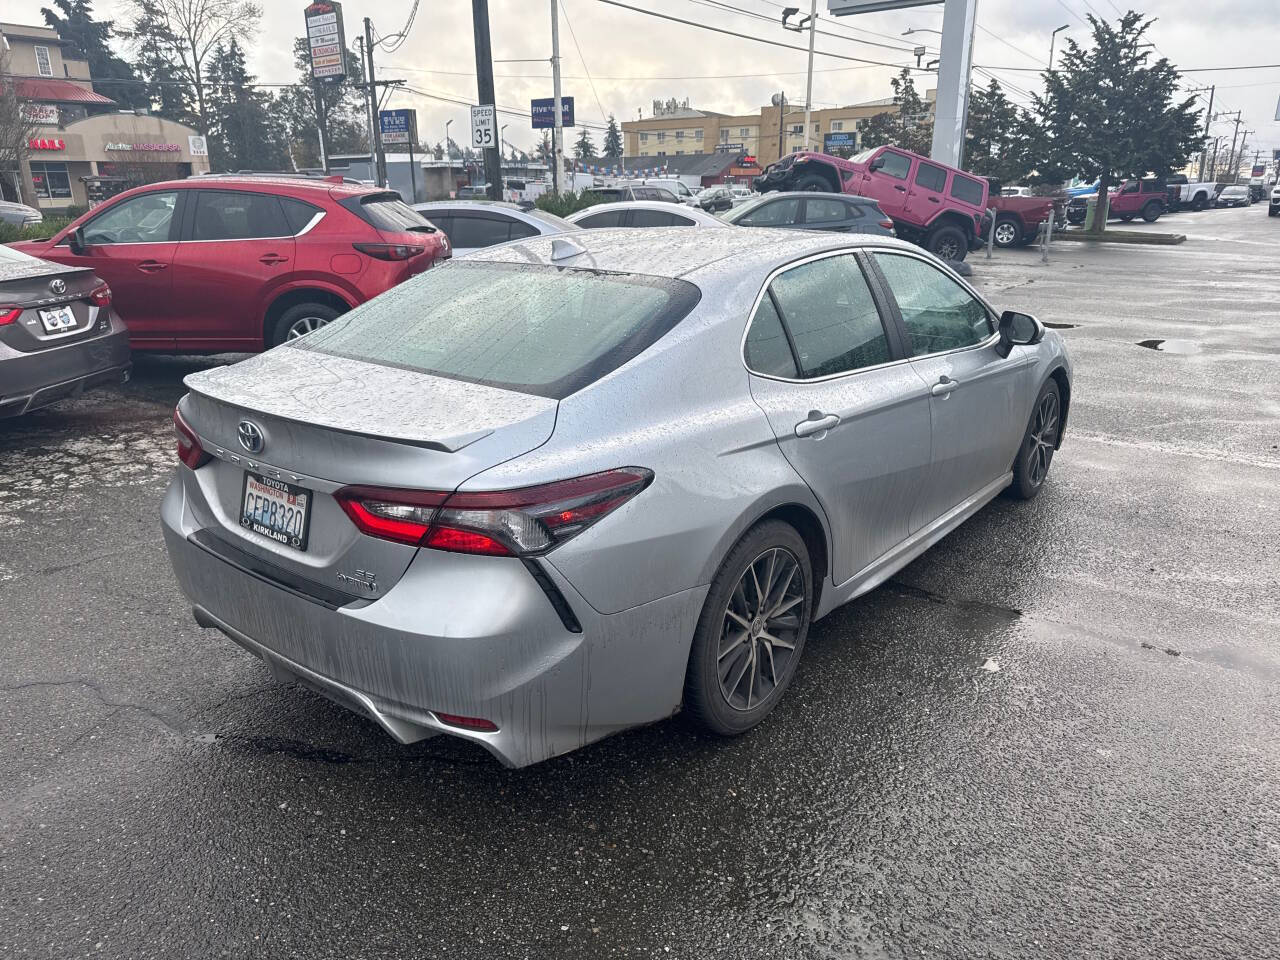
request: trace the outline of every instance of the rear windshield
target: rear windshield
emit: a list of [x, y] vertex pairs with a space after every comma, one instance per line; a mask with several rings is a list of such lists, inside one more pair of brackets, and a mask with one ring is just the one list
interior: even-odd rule
[[303, 349], [561, 400], [592, 383], [641, 353], [674, 327], [697, 303], [701, 294], [696, 286], [676, 279], [535, 265], [457, 261], [419, 275], [290, 345]]
[[433, 228], [421, 214], [411, 208], [396, 193], [383, 193], [381, 194], [370, 194], [342, 201], [344, 205], [379, 231], [396, 232], [432, 232]]

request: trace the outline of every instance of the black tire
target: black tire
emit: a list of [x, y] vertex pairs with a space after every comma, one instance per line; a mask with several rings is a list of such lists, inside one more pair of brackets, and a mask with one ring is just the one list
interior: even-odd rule
[[1021, 244], [1024, 238], [1024, 233], [1018, 218], [1005, 216], [997, 219], [994, 226], [995, 234], [993, 240], [995, 246], [1004, 249], [1012, 248]]
[[1142, 218], [1145, 222], [1150, 223], [1157, 221], [1163, 212], [1163, 206], [1157, 201], [1150, 201], [1144, 205], [1141, 211]]
[[819, 174], [807, 174], [796, 179], [790, 189], [796, 191], [827, 192], [834, 192], [828, 180]]
[[1038, 394], [1013, 466], [1013, 482], [1007, 492], [1016, 499], [1031, 500], [1040, 492], [1048, 475], [1062, 422], [1060, 390], [1056, 381], [1052, 377], [1045, 382]]
[[1205, 209], [1207, 198], [1204, 194], [1197, 194], [1193, 200], [1190, 208], [1197, 213]]
[[1134, 219], [1135, 215], [1133, 214], [1123, 214], [1118, 218], [1123, 222], [1130, 222]]
[[[764, 521], [747, 532], [726, 557], [712, 581], [694, 636], [685, 682], [684, 703], [689, 719], [706, 729], [723, 737], [745, 733], [764, 719], [780, 701], [794, 675], [807, 635], [813, 611], [812, 567], [805, 542], [793, 527], [778, 520]], [[742, 584], [766, 577], [774, 570], [774, 583], [763, 588], [763, 605]], [[759, 616], [760, 605], [775, 609], [791, 604], [773, 618]], [[752, 700], [758, 682], [761, 693], [758, 702]]]
[[963, 261], [968, 253], [968, 239], [963, 231], [959, 227], [948, 224], [944, 224], [932, 229], [926, 238], [925, 247], [936, 256], [945, 261]]
[[286, 309], [275, 322], [270, 332], [268, 347], [273, 347], [311, 331], [302, 328], [310, 326], [313, 330], [328, 323], [340, 315], [340, 311], [326, 304], [314, 303], [302, 303]]
[[1268, 210], [1268, 216], [1275, 216], [1280, 215], [1280, 208], [1270, 206]]

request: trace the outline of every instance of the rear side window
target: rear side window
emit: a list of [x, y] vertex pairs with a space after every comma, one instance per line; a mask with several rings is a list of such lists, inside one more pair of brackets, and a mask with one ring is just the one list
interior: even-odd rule
[[432, 225], [449, 237], [452, 244], [453, 228], [453, 215], [448, 213], [440, 212], [438, 213], [429, 211], [420, 211], [424, 218]]
[[974, 179], [960, 174], [954, 174], [950, 194], [954, 198], [974, 206], [980, 206], [982, 202], [983, 190], [981, 183]]
[[911, 165], [911, 158], [903, 154], [887, 149], [881, 156], [883, 164], [878, 171], [893, 178], [904, 180], [908, 177]]
[[805, 199], [805, 222], [809, 224], [836, 223], [851, 219], [855, 214], [856, 208], [839, 200], [814, 196]]
[[790, 378], [798, 377], [795, 361], [780, 319], [770, 296], [767, 292], [755, 314], [744, 345], [744, 355], [748, 368], [754, 372], [766, 375]]
[[540, 235], [539, 231], [534, 227], [522, 221], [513, 219], [510, 222], [510, 228], [509, 239], [514, 240], [523, 239]]
[[669, 278], [522, 264], [459, 261], [427, 272], [358, 307], [305, 338], [290, 343], [298, 348], [558, 399], [582, 389], [632, 359], [661, 338], [697, 305], [701, 293], [694, 284]]
[[848, 372], [890, 361], [891, 356], [886, 333], [869, 287], [855, 258], [849, 254], [825, 258], [795, 267], [778, 276], [770, 286], [783, 322], [790, 333], [801, 374], [804, 378], [815, 378]]
[[481, 248], [505, 242], [510, 238], [510, 221], [503, 217], [457, 213], [453, 216], [453, 226], [449, 238], [454, 248]]
[[306, 202], [290, 197], [277, 197], [283, 209], [285, 218], [291, 234], [295, 235], [301, 232], [310, 223], [317, 213], [322, 213], [321, 209]]
[[920, 162], [914, 182], [927, 190], [938, 192], [943, 192], [946, 183], [947, 171], [943, 168], [930, 163]]
[[588, 229], [597, 228], [620, 227], [625, 211], [618, 210], [596, 213], [575, 221], [579, 227]]
[[631, 227], [658, 227], [681, 226], [693, 226], [694, 222], [688, 218], [662, 211], [638, 209], [632, 211]]
[[398, 194], [388, 192], [368, 194], [341, 200], [343, 206], [350, 210], [377, 230], [391, 232], [430, 232], [431, 226], [421, 215], [402, 201]]
[[290, 236], [295, 232], [290, 228], [278, 199], [274, 195], [262, 193], [197, 190], [193, 192], [195, 202], [193, 239], [199, 241], [275, 238]]

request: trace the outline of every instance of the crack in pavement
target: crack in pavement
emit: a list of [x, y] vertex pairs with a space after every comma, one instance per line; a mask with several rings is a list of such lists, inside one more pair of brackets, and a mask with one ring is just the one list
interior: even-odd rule
[[176, 719], [161, 712], [150, 706], [130, 701], [118, 701], [110, 699], [97, 682], [81, 678], [54, 681], [29, 681], [12, 684], [0, 685], [0, 694], [38, 688], [53, 688], [78, 686], [88, 690], [105, 706], [114, 709], [105, 720], [122, 710], [133, 710], [154, 720], [167, 732], [176, 737], [181, 738], [187, 736], [187, 729], [183, 728], [181, 718]]

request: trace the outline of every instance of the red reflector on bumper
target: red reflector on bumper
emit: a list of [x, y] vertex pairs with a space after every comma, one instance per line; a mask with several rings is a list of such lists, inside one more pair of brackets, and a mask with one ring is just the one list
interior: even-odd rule
[[441, 722], [448, 725], [477, 732], [496, 732], [499, 728], [490, 721], [482, 718], [475, 718], [438, 712], [434, 712], [434, 716]]

